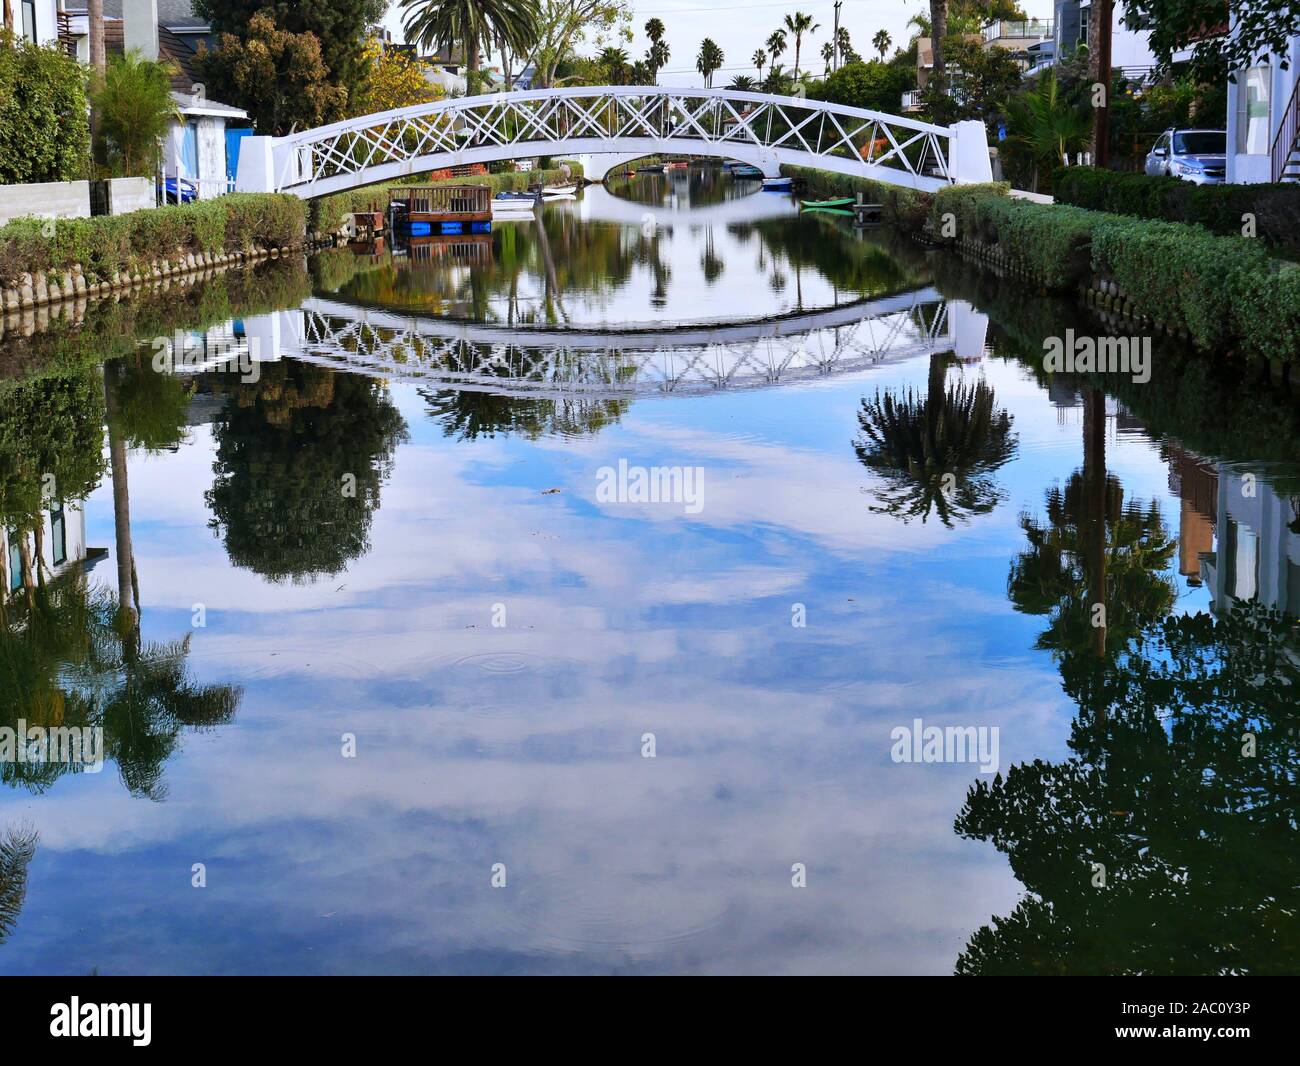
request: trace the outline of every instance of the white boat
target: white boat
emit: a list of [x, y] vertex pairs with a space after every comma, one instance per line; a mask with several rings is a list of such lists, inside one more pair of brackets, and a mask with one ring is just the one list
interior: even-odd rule
[[576, 183], [567, 185], [544, 187], [542, 191], [543, 198], [553, 198], [573, 196], [576, 195], [577, 187]]
[[792, 178], [788, 177], [772, 177], [763, 179], [762, 184], [763, 189], [768, 190], [788, 190], [792, 188]]

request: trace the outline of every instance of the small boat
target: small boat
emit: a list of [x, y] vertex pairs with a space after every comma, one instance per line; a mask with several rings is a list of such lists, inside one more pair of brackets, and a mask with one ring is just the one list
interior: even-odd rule
[[638, 167], [636, 173], [663, 173], [665, 169], [664, 164], [657, 164]]
[[496, 203], [515, 201], [522, 201], [530, 203], [536, 200], [536, 195], [531, 192], [500, 192], [495, 196], [494, 201]]
[[679, 161], [672, 161], [664, 165], [664, 170], [671, 170], [688, 169], [689, 165], [687, 161]]
[[811, 207], [805, 209], [806, 213], [812, 214], [831, 215], [851, 218], [855, 218], [855, 212], [850, 209], [835, 207]]
[[792, 177], [784, 177], [764, 178], [762, 184], [764, 191], [791, 191], [793, 184]]
[[576, 183], [567, 185], [544, 187], [542, 191], [543, 198], [549, 198], [564, 197], [576, 195], [577, 187]]
[[805, 200], [801, 201], [801, 207], [805, 209], [830, 209], [851, 207], [855, 202], [854, 198], [850, 197], [844, 197], [819, 201]]
[[731, 173], [734, 178], [743, 179], [759, 179], [763, 177], [762, 171], [759, 168], [744, 164], [739, 164], [732, 168]]

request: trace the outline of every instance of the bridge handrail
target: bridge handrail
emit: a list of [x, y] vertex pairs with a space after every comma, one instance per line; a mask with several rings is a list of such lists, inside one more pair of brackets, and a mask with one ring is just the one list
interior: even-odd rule
[[804, 98], [721, 88], [682, 88], [666, 86], [565, 86], [551, 89], [520, 90], [449, 98], [422, 105], [392, 109], [339, 121], [331, 124], [274, 138], [276, 145], [307, 145], [327, 137], [392, 121], [406, 120], [444, 112], [495, 104], [522, 103], [560, 98], [583, 98], [605, 96], [645, 97], [650, 96], [680, 97], [690, 99], [718, 98], [737, 101], [814, 109], [946, 137], [952, 136], [952, 127], [936, 125], [912, 118], [867, 109]]

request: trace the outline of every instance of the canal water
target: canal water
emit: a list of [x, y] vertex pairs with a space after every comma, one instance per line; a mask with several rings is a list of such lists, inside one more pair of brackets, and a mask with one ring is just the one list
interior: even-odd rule
[[[1289, 397], [1159, 340], [1148, 375], [1048, 373], [1044, 341], [1108, 332], [1086, 312], [844, 216], [811, 213], [714, 169], [617, 179], [480, 238], [331, 251], [128, 304], [89, 308], [83, 322], [12, 325], [0, 343], [0, 498], [7, 597], [0, 627], [0, 730], [0, 779], [0, 973], [1189, 973], [1294, 971], [1298, 959], [1297, 736], [1300, 666], [1300, 420]], [[87, 728], [82, 756], [40, 762], [40, 732]]]

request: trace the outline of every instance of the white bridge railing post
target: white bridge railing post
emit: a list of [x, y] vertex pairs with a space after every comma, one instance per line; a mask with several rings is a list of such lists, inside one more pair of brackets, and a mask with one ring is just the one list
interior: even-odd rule
[[956, 184], [991, 183], [993, 179], [986, 128], [983, 122], [978, 120], [967, 120], [954, 124], [949, 142], [949, 174]]

